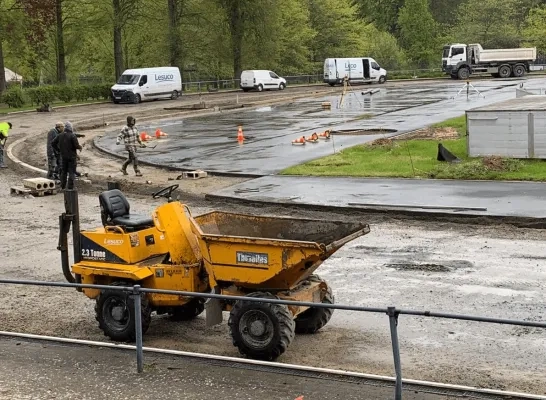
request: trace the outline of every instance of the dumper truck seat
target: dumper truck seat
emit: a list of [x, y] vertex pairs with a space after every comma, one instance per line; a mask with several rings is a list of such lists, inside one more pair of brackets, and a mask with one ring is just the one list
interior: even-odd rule
[[123, 227], [126, 231], [136, 231], [149, 228], [154, 226], [152, 218], [146, 215], [130, 214], [130, 205], [127, 199], [119, 189], [115, 189], [111, 190], [105, 191], [99, 195], [99, 199], [101, 210], [101, 217], [103, 226], [112, 226], [114, 225]]

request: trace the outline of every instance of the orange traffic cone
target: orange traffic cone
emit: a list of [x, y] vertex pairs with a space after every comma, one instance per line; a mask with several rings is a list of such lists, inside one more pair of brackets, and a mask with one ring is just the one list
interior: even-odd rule
[[318, 136], [315, 131], [311, 136], [305, 138], [305, 139], [307, 142], [318, 143]]
[[240, 143], [241, 142], [245, 140], [243, 133], [242, 126], [239, 126], [238, 129], [237, 139]]
[[305, 145], [305, 137], [303, 136], [299, 138], [292, 141], [292, 144], [295, 145]]
[[295, 399], [296, 400], [304, 400], [304, 396], [300, 396]]
[[141, 132], [140, 137], [142, 141], [147, 141], [152, 139], [152, 137], [151, 136], [146, 133], [148, 132]]
[[167, 134], [162, 131], [158, 128], [155, 133], [156, 140], [157, 139], [161, 139], [159, 138], [164, 137], [168, 136]]

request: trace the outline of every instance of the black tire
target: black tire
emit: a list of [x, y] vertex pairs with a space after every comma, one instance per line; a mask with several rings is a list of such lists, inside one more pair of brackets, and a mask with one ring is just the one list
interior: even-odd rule
[[[131, 293], [115, 290], [102, 290], [97, 298], [95, 307], [96, 319], [99, 323], [99, 327], [104, 333], [104, 335], [115, 341], [125, 342], [134, 341], [136, 337], [134, 306], [134, 301]], [[151, 320], [151, 308], [148, 300], [144, 292], [141, 296], [141, 309], [142, 331], [143, 335], [148, 330]], [[124, 282], [115, 282], [111, 286], [129, 286]], [[115, 312], [121, 312], [121, 315], [111, 315]]]
[[522, 77], [525, 75], [526, 69], [524, 65], [522, 64], [518, 64], [514, 66], [512, 70], [512, 75], [515, 77]]
[[262, 90], [264, 89], [262, 84], [260, 84], [259, 86], [258, 84], [257, 90], [260, 92], [264, 91]]
[[465, 80], [469, 78], [470, 72], [468, 68], [467, 67], [463, 67], [458, 70], [457, 75], [458, 79], [463, 80]]
[[139, 104], [141, 101], [141, 96], [139, 94], [135, 94], [134, 96], [133, 103], [135, 104]]
[[328, 84], [332, 87], [333, 87], [337, 84], [335, 82], [331, 82]]
[[279, 88], [279, 90], [284, 90], [286, 86], [284, 83], [280, 83]]
[[202, 313], [205, 309], [204, 300], [200, 298], [194, 298], [187, 303], [182, 306], [174, 307], [170, 313], [171, 317], [174, 321], [187, 321], [192, 320]]
[[[237, 301], [231, 310], [228, 323], [234, 346], [238, 347], [240, 353], [250, 358], [269, 361], [274, 360], [284, 353], [295, 337], [295, 323], [292, 315], [287, 306], [283, 305], [243, 301]], [[254, 297], [272, 299], [279, 299], [270, 293], [264, 292], [255, 292], [248, 295], [248, 297]], [[253, 324], [260, 321], [261, 324]], [[255, 332], [249, 332], [252, 328]]]
[[503, 65], [499, 67], [498, 73], [500, 78], [508, 78], [512, 74], [512, 70], [510, 66], [508, 65]]
[[384, 84], [386, 81], [386, 77], [382, 75], [382, 76], [379, 77], [378, 83], [380, 84]]
[[[297, 316], [295, 320], [296, 327], [295, 328], [296, 333], [301, 334], [314, 334], [328, 323], [332, 316], [334, 310], [327, 308], [320, 308], [312, 307]], [[331, 289], [328, 285], [327, 291], [321, 303], [326, 304], [334, 304], [335, 299]], [[325, 282], [317, 275], [311, 275], [308, 280], [311, 282]]]
[[174, 100], [178, 98], [179, 96], [179, 92], [175, 90], [174, 90], [171, 95], [171, 99]]

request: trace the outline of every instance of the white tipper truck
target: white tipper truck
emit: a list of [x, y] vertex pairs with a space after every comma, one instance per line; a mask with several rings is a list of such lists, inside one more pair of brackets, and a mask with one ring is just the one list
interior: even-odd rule
[[480, 44], [450, 44], [443, 47], [442, 64], [442, 71], [449, 75], [454, 79], [459, 79], [463, 80], [468, 79], [471, 74], [484, 73], [490, 74], [494, 77], [506, 78], [511, 77], [521, 77], [533, 70], [544, 69], [537, 66], [537, 68], [533, 65], [537, 57], [537, 52], [536, 48], [491, 49], [484, 50]]

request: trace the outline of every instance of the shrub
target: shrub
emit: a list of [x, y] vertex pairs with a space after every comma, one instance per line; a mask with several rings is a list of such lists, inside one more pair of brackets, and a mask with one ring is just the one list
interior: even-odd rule
[[82, 101], [80, 102], [87, 101], [91, 96], [89, 86], [79, 85], [74, 87], [74, 96], [77, 101]]
[[31, 100], [33, 104], [40, 105], [46, 104], [50, 104], [56, 97], [56, 87], [49, 85], [47, 86], [41, 86], [27, 89], [27, 93]]
[[69, 103], [74, 97], [74, 89], [72, 86], [62, 85], [56, 87], [56, 97], [60, 100], [66, 103]]
[[2, 101], [7, 104], [11, 108], [18, 108], [22, 107], [25, 103], [25, 97], [23, 92], [20, 87], [13, 87], [5, 92], [2, 97]]

